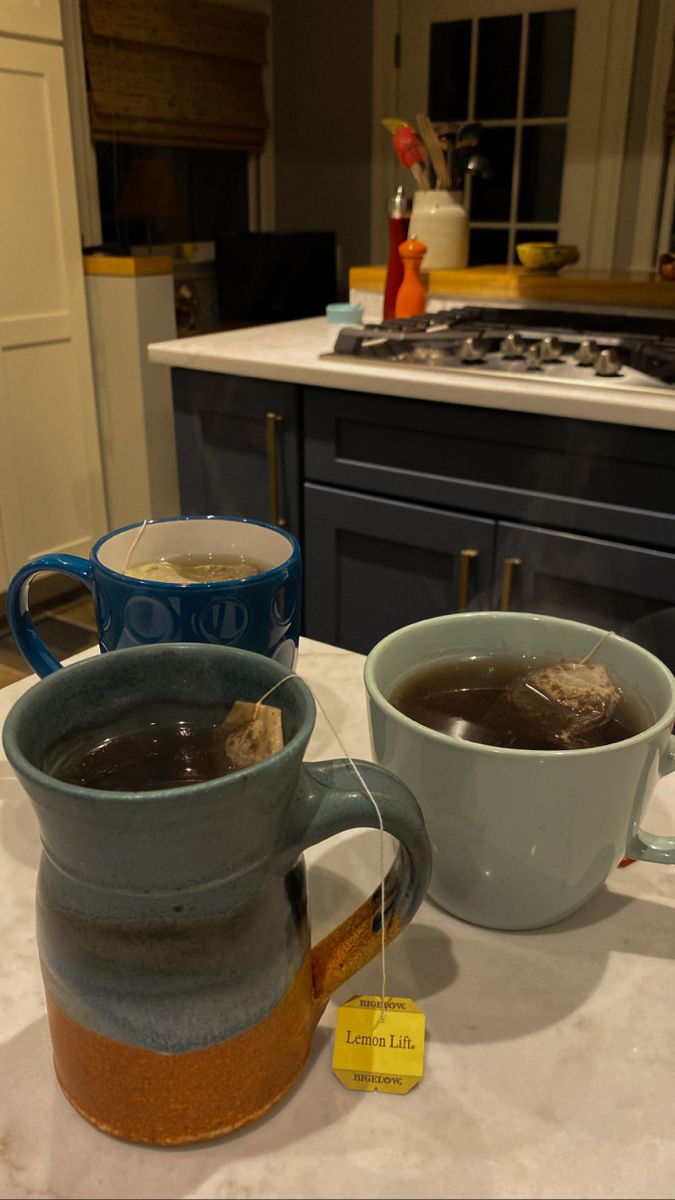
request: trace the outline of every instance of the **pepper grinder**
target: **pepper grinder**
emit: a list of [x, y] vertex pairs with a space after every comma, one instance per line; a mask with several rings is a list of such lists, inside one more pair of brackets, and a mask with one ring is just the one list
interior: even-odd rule
[[403, 318], [424, 314], [426, 303], [426, 289], [420, 277], [421, 264], [427, 249], [427, 245], [416, 239], [408, 239], [399, 246], [399, 253], [403, 266], [403, 279], [397, 294], [395, 306], [395, 318]]
[[405, 192], [403, 187], [399, 185], [387, 204], [389, 240], [389, 249], [383, 308], [383, 320], [392, 319], [395, 315], [396, 297], [403, 278], [403, 264], [399, 254], [400, 244], [407, 239], [411, 208], [411, 202]]

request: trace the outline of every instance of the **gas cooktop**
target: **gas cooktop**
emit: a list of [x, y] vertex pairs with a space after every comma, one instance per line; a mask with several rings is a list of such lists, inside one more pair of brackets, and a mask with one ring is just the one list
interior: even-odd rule
[[662, 317], [582, 311], [501, 308], [467, 306], [406, 318], [340, 329], [332, 352], [320, 356], [325, 359], [351, 359], [370, 364], [442, 371], [469, 370], [475, 372], [505, 373], [575, 382], [594, 382], [617, 387], [675, 388], [675, 322]]

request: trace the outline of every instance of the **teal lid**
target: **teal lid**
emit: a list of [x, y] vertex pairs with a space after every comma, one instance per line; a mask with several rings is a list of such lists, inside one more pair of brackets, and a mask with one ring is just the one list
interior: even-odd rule
[[363, 305], [344, 302], [345, 303], [334, 303], [327, 305], [326, 310], [327, 319], [329, 323], [338, 324], [358, 324], [362, 323], [363, 313]]

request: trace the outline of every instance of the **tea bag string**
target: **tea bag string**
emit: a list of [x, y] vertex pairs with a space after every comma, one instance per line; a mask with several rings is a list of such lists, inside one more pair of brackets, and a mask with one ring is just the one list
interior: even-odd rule
[[609, 637], [613, 636], [614, 631], [612, 630], [606, 632], [584, 657], [580, 659], [578, 663], [573, 665], [580, 666], [588, 662], [591, 658]]
[[[380, 905], [380, 924], [381, 946], [380, 950], [381, 970], [381, 988], [380, 999], [381, 1003], [380, 1022], [384, 1021], [386, 1013], [386, 955], [384, 883], [385, 879], [385, 859], [384, 826], [381, 811], [376, 800], [352, 756], [348, 752], [339, 734], [319, 698], [310, 687], [316, 703], [344, 755], [358, 779], [365, 794], [373, 805], [378, 818], [380, 834], [379, 841]], [[296, 674], [290, 673], [274, 684], [257, 702], [254, 711], [254, 719], [260, 705], [279, 687], [289, 679], [300, 678]]]
[[130, 545], [121, 574], [126, 575], [128, 570], [131, 557], [145, 529], [148, 522], [147, 519], [144, 519]]

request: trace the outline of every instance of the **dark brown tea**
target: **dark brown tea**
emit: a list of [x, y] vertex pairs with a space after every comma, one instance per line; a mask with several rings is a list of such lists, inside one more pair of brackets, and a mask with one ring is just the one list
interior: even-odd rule
[[220, 739], [213, 734], [223, 715], [209, 712], [188, 720], [162, 713], [153, 721], [145, 714], [137, 714], [135, 727], [107, 728], [95, 729], [74, 735], [63, 741], [46, 756], [43, 769], [49, 774], [70, 784], [92, 789], [137, 792], [178, 787], [199, 783], [228, 774], [237, 769], [227, 757]]
[[561, 743], [554, 720], [547, 722], [545, 713], [538, 720], [527, 721], [522, 710], [510, 703], [514, 681], [560, 660], [555, 657], [492, 656], [442, 662], [421, 669], [402, 680], [389, 698], [394, 706], [411, 719], [427, 727], [471, 742], [513, 749], [558, 750], [611, 744], [633, 736], [649, 726], [654, 719], [637, 700], [623, 695], [611, 718], [598, 727], [588, 731], [582, 741], [570, 746]]

